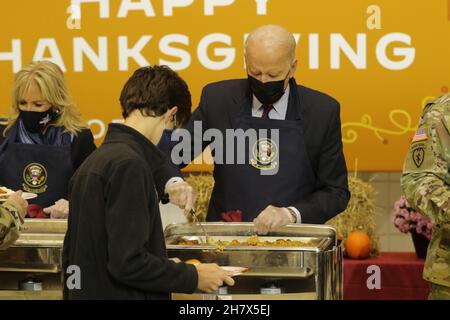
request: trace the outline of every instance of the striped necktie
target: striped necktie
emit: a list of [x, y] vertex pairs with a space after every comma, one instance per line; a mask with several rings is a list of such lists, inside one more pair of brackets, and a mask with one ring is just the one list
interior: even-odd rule
[[272, 105], [268, 105], [264, 104], [260, 107], [263, 108], [263, 113], [261, 117], [263, 119], [270, 119], [269, 116], [270, 111], [275, 107]]

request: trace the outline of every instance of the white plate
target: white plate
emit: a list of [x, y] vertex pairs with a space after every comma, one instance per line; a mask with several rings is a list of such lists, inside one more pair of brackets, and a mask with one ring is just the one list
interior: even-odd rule
[[23, 192], [22, 194], [22, 198], [26, 200], [28, 200], [33, 199], [38, 197], [39, 196], [35, 193], [33, 193]]
[[[38, 195], [34, 193], [24, 192], [22, 194], [22, 198], [26, 200], [28, 200], [36, 198]], [[0, 202], [3, 202], [7, 200], [9, 196], [13, 194], [14, 193], [10, 193], [5, 196], [0, 197]]]

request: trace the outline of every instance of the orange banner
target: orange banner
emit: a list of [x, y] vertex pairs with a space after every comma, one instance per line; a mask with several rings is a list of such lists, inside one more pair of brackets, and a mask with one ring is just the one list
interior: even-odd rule
[[[424, 104], [432, 98], [448, 91], [450, 84], [450, 0], [421, 1], [391, 0], [363, 1], [221, 0], [15, 0], [2, 2], [0, 13], [0, 114], [6, 114], [10, 103], [10, 94], [14, 73], [32, 60], [49, 59], [57, 63], [65, 70], [70, 90], [99, 143], [103, 139], [108, 122], [120, 120], [119, 93], [125, 81], [138, 66], [153, 64], [166, 64], [178, 71], [190, 86], [195, 106], [198, 102], [201, 88], [209, 82], [246, 76], [243, 58], [243, 45], [246, 34], [256, 27], [268, 23], [281, 24], [290, 30], [297, 38], [299, 66], [296, 76], [297, 82], [329, 94], [340, 101], [344, 148], [349, 169], [354, 170], [357, 162], [359, 171], [400, 171], [404, 157]], [[190, 169], [211, 169], [205, 165]]]

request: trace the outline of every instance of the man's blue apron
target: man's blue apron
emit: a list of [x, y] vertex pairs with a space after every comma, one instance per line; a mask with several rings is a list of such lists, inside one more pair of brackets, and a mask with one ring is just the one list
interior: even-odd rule
[[[287, 207], [292, 205], [296, 202], [309, 196], [314, 191], [315, 183], [315, 176], [311, 167], [304, 139], [302, 120], [282, 120], [264, 119], [252, 117], [250, 100], [241, 105], [234, 124], [234, 129], [253, 130], [265, 129], [269, 132], [273, 129], [278, 129], [279, 139], [258, 135], [258, 141], [252, 145], [246, 143], [245, 158], [245, 164], [215, 164], [214, 176], [216, 183], [211, 199], [207, 217], [207, 221], [220, 221], [222, 212], [237, 210], [242, 211], [242, 221], [252, 221], [269, 205], [280, 207]], [[297, 86], [291, 85], [291, 94], [294, 98], [294, 103], [289, 103], [289, 108], [295, 108], [297, 97]], [[263, 174], [263, 171], [270, 172], [275, 174]], [[224, 162], [226, 158], [226, 152], [224, 152]], [[229, 146], [230, 141], [226, 141]]]

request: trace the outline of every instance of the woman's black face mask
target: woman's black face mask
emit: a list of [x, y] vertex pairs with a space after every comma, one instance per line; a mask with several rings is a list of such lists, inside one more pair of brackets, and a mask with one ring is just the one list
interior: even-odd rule
[[53, 121], [56, 117], [56, 113], [50, 109], [44, 112], [26, 111], [20, 110], [20, 114], [19, 116], [28, 132], [35, 133], [42, 132], [49, 122]]

